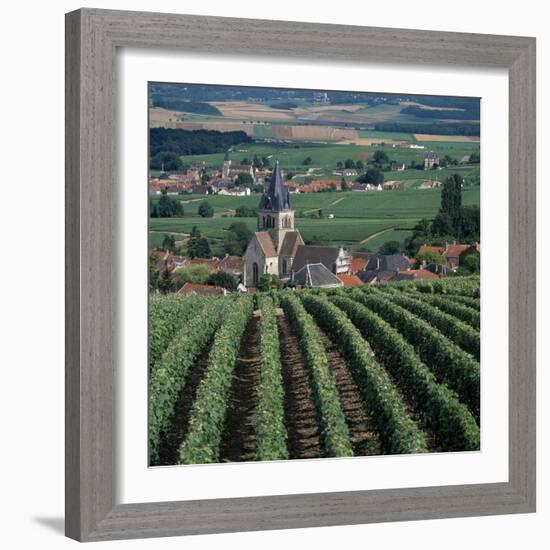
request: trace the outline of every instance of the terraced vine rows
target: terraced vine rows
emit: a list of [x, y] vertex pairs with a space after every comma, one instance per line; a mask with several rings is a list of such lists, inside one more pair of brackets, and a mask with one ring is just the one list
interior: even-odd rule
[[152, 297], [150, 305], [149, 450], [151, 465], [269, 460], [471, 450], [479, 450], [480, 390], [479, 278], [434, 281], [336, 289], [220, 297]]

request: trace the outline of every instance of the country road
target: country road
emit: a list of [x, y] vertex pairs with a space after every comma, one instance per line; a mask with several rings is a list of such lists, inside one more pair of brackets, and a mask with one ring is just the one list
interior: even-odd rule
[[376, 237], [383, 234], [394, 230], [395, 229], [394, 227], [390, 227], [390, 228], [385, 229], [372, 234], [366, 238], [359, 242], [362, 244], [366, 243]]

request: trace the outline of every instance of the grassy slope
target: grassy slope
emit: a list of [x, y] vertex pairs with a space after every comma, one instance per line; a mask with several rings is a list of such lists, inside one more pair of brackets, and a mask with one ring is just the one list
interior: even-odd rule
[[[316, 236], [323, 241], [335, 246], [343, 244], [359, 247], [361, 241], [374, 233], [391, 227], [412, 228], [421, 217], [433, 217], [439, 209], [441, 190], [422, 190], [412, 189], [404, 191], [389, 191], [366, 193], [357, 192], [302, 194], [292, 196], [293, 208], [298, 211], [323, 209], [324, 219], [296, 218], [296, 225], [306, 241]], [[196, 214], [199, 202], [184, 203], [185, 218], [150, 219], [151, 245], [156, 247], [162, 240], [163, 232], [189, 233], [195, 224], [210, 241], [215, 252], [219, 254], [221, 250], [220, 246], [226, 230], [232, 222], [244, 222], [254, 231], [256, 227], [256, 218], [221, 217], [221, 214], [242, 205], [257, 207], [259, 200], [258, 194], [247, 197], [210, 196], [206, 199], [214, 207], [216, 218], [201, 218]], [[399, 231], [380, 235], [367, 244], [369, 250], [375, 250], [387, 240], [404, 240], [409, 233]], [[463, 189], [463, 204], [479, 204], [479, 187], [472, 187]], [[185, 196], [185, 200], [204, 199], [204, 196]], [[333, 214], [335, 219], [327, 219], [329, 214]], [[183, 238], [176, 236], [176, 240]]]

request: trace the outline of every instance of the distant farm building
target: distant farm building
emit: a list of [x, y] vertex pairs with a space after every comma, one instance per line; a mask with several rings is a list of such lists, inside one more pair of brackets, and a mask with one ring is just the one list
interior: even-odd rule
[[427, 170], [432, 169], [439, 166], [440, 162], [438, 154], [434, 151], [427, 151], [424, 155], [424, 170]]

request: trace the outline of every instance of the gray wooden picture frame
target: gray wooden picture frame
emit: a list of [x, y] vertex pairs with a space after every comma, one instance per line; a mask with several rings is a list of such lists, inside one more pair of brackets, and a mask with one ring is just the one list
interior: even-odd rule
[[[153, 13], [84, 9], [66, 15], [66, 535], [84, 541], [276, 529], [535, 512], [535, 449], [535, 38], [256, 20]], [[114, 494], [116, 331], [115, 236], [117, 205], [115, 153], [115, 58], [118, 47], [165, 48], [199, 52], [296, 58], [391, 62], [504, 68], [509, 71], [509, 479], [502, 483], [239, 498], [130, 504], [116, 504]]]

